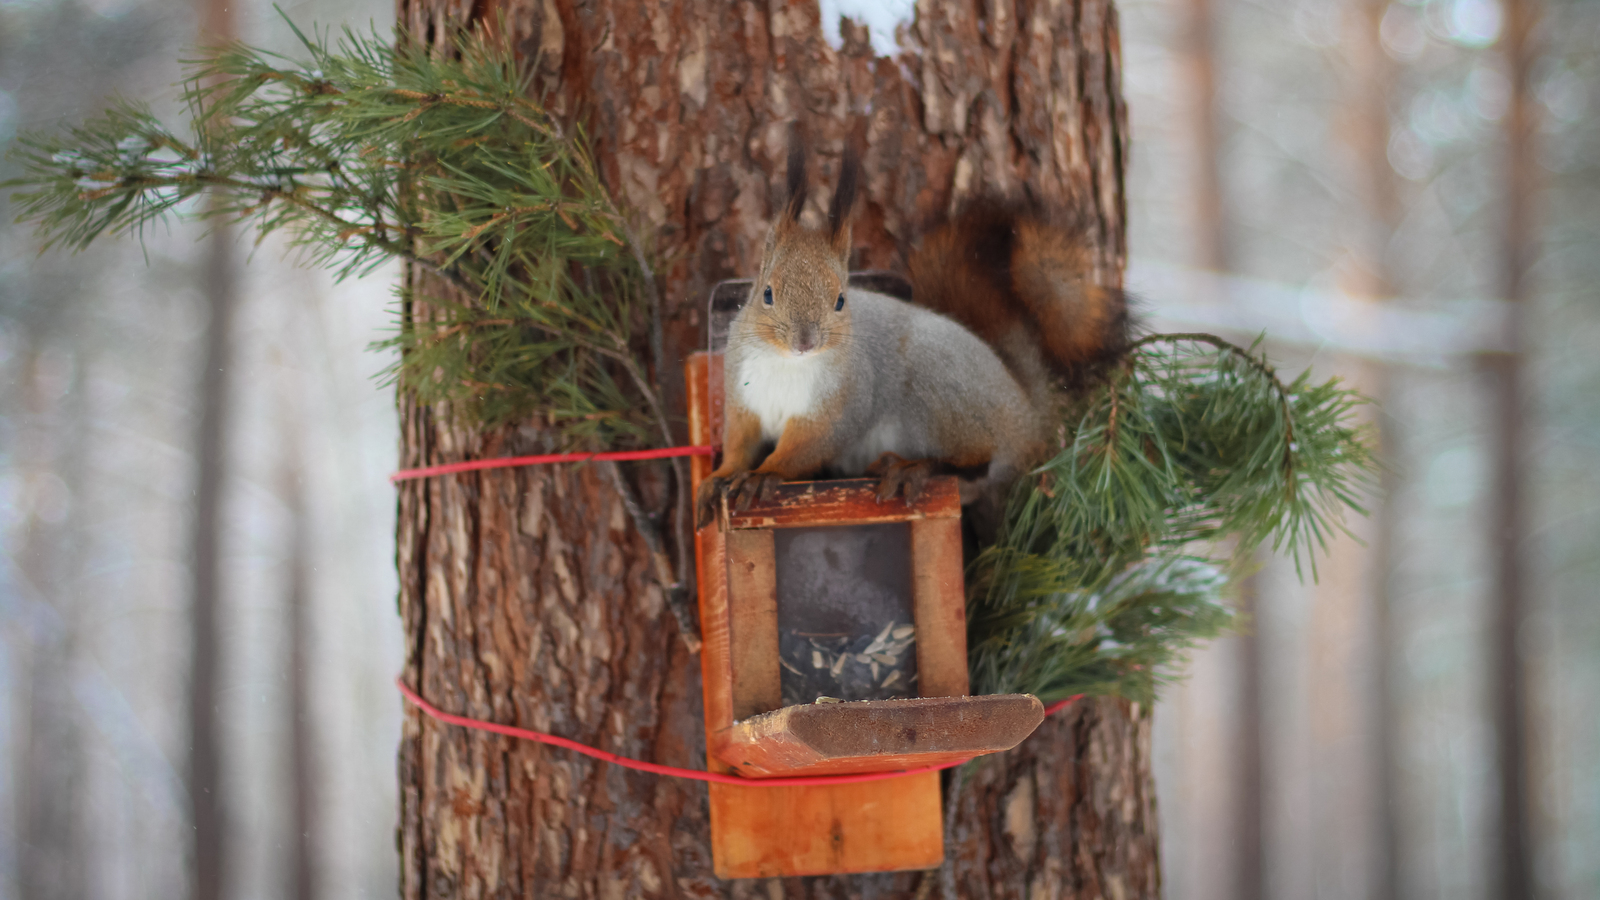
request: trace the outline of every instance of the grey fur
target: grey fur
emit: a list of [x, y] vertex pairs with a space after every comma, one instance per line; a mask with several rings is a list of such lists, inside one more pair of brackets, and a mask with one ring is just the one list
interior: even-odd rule
[[738, 403], [752, 376], [772, 369], [762, 362], [788, 355], [789, 348], [776, 345], [771, 337], [793, 346], [802, 331], [845, 332], [843, 339], [823, 340], [824, 348], [814, 353], [818, 379], [813, 394], [817, 407], [830, 408], [842, 399], [842, 406], [832, 419], [830, 447], [836, 448], [821, 470], [835, 477], [858, 477], [886, 451], [910, 460], [932, 459], [950, 462], [980, 457], [990, 459], [988, 475], [977, 486], [980, 498], [1011, 482], [1044, 440], [1041, 417], [1028, 396], [992, 349], [952, 319], [882, 294], [846, 289], [845, 323], [828, 323], [831, 307], [816, 311], [817, 302], [764, 305], [762, 282], [732, 325], [725, 362], [725, 397]]

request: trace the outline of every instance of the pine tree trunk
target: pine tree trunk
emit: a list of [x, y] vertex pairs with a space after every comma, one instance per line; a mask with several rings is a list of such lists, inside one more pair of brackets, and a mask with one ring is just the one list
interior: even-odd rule
[[[1127, 149], [1116, 16], [1108, 0], [921, 4], [908, 36], [917, 48], [895, 59], [874, 57], [866, 31], [846, 24], [840, 52], [824, 43], [814, 2], [693, 0], [648, 5], [612, 0], [506, 0], [504, 6], [401, 0], [400, 21], [417, 40], [439, 41], [470, 17], [506, 23], [521, 54], [538, 62], [535, 90], [593, 137], [607, 182], [663, 264], [667, 357], [675, 362], [704, 343], [704, 304], [711, 284], [755, 269], [767, 221], [779, 201], [788, 124], [799, 119], [810, 138], [825, 196], [848, 134], [865, 129], [865, 197], [856, 222], [857, 268], [895, 268], [921, 225], [976, 189], [1020, 192], [1025, 184], [1055, 204], [1081, 210], [1096, 227], [1103, 277], [1119, 280], [1124, 260], [1123, 176]], [[560, 751], [439, 725], [409, 712], [400, 749], [402, 893], [409, 900], [431, 897], [1156, 897], [1159, 889], [1148, 710], [1104, 700], [1060, 714], [1020, 747], [975, 769], [960, 784], [948, 823], [950, 863], [943, 872], [722, 883], [711, 874], [705, 789], [697, 784], [623, 771]], [[683, 766], [703, 766], [698, 668], [651, 578], [650, 558], [602, 467], [588, 466], [495, 471], [404, 483], [399, 500], [400, 607], [409, 646], [405, 677], [433, 703], [453, 712], [562, 734], [618, 753]], [[457, 422], [449, 409], [401, 401], [403, 466], [542, 450], [549, 438], [533, 425], [484, 433]], [[683, 409], [679, 362], [656, 374], [671, 404]]]

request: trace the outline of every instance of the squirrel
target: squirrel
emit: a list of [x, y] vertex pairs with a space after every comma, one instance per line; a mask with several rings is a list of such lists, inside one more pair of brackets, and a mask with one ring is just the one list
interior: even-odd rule
[[822, 475], [838, 477], [879, 476], [878, 501], [903, 493], [909, 503], [918, 497], [928, 476], [941, 469], [981, 475], [962, 484], [962, 503], [973, 504], [979, 531], [994, 534], [1007, 490], [1016, 477], [1045, 459], [1049, 450], [1056, 383], [1080, 382], [1126, 344], [1127, 314], [1119, 294], [1091, 286], [1083, 238], [1029, 207], [990, 199], [972, 203], [927, 237], [909, 262], [914, 304], [848, 286], [851, 217], [859, 175], [858, 159], [847, 150], [824, 229], [807, 229], [798, 221], [806, 196], [805, 150], [797, 140], [789, 147], [787, 201], [770, 230], [749, 299], [731, 324], [725, 355], [723, 463], [702, 483], [696, 502], [698, 525], [708, 524], [724, 488], [737, 509], [769, 497], [778, 483]]

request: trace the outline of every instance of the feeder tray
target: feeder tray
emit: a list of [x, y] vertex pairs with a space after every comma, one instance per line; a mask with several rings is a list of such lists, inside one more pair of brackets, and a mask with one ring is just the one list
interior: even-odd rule
[[[1031, 695], [968, 696], [965, 607], [959, 493], [954, 477], [931, 478], [917, 502], [876, 500], [876, 481], [864, 479], [786, 483], [745, 510], [731, 510], [696, 535], [708, 768], [752, 778], [893, 771], [931, 766], [1012, 748], [1034, 730], [1043, 719], [1043, 706]], [[709, 784], [714, 865], [719, 878], [768, 877], [934, 868], [944, 860], [939, 774], [930, 772], [886, 780], [840, 785], [767, 787]], [[720, 444], [722, 425], [722, 348], [730, 321], [749, 294], [749, 280], [722, 282], [711, 292], [709, 352], [692, 355], [686, 373], [691, 439], [698, 444]], [[908, 299], [910, 285], [890, 273], [856, 273], [852, 285]], [[695, 490], [714, 468], [715, 460], [699, 456], [691, 462]]]

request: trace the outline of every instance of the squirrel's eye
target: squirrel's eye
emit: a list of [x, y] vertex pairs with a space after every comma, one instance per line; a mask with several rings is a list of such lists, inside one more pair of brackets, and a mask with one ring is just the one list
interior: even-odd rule
[[835, 311], [841, 311], [845, 302], [845, 297], [842, 292], [838, 297], [835, 306]]
[[771, 306], [774, 301], [773, 292], [770, 285], [765, 288], [763, 298], [765, 305]]

